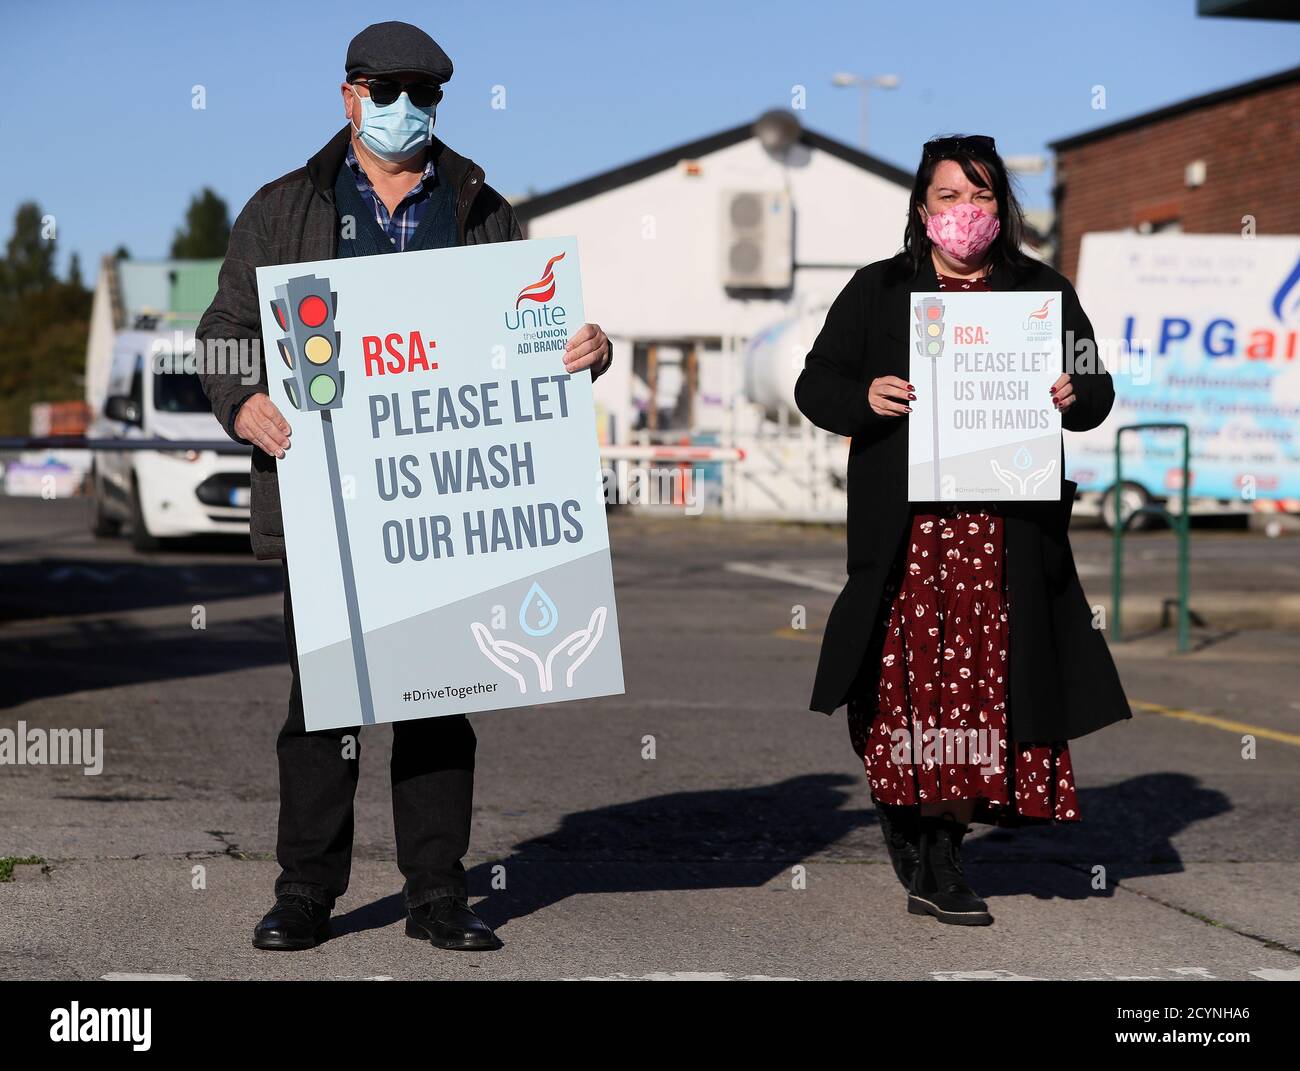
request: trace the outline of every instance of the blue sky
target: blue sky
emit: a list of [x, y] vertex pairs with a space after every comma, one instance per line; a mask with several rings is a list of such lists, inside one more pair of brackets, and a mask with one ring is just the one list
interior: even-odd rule
[[[338, 90], [347, 42], [366, 22], [400, 18], [424, 26], [451, 55], [457, 70], [438, 113], [438, 135], [485, 167], [489, 182], [508, 194], [542, 191], [790, 104], [792, 85], [807, 86], [805, 125], [856, 144], [859, 94], [829, 85], [833, 72], [894, 73], [903, 79], [898, 91], [872, 93], [870, 151], [910, 170], [925, 137], [954, 130], [994, 134], [1003, 153], [1042, 153], [1047, 142], [1200, 93], [1285, 69], [1300, 59], [1300, 24], [1196, 18], [1194, 0], [887, 2], [613, 2], [388, 3], [374, 6], [292, 2], [116, 2], [44, 0], [8, 6], [1, 43], [8, 100], [0, 115], [7, 165], [0, 170], [0, 234], [7, 240], [16, 204], [34, 198], [57, 219], [62, 264], [75, 248], [89, 277], [96, 258], [124, 243], [136, 257], [164, 257], [191, 195], [208, 184], [229, 202], [233, 216], [258, 186], [304, 162], [343, 122]], [[1049, 206], [1049, 177], [1025, 180], [1027, 207]], [[1092, 86], [1106, 86], [1107, 110], [1091, 108]], [[191, 108], [191, 88], [205, 86], [206, 109]], [[506, 87], [506, 109], [491, 107], [495, 85]]]

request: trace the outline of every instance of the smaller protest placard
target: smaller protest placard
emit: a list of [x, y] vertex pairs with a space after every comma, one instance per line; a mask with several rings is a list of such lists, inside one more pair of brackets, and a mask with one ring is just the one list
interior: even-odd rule
[[955, 292], [913, 292], [911, 306], [913, 345], [909, 379], [918, 390], [909, 420], [908, 494], [911, 502], [954, 501], [1053, 500], [1060, 499], [1061, 417], [1052, 403], [1050, 389], [1062, 373], [1060, 292]]

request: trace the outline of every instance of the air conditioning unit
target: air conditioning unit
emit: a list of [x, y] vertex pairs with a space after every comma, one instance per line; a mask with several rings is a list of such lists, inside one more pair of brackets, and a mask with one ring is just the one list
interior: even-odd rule
[[793, 270], [793, 218], [789, 195], [783, 191], [727, 191], [722, 194], [722, 259], [721, 270], [723, 286], [730, 288], [784, 289], [791, 286]]

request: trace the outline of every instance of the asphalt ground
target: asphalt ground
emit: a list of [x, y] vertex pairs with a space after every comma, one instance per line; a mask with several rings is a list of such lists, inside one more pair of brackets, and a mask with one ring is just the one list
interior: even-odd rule
[[[850, 749], [843, 711], [832, 718], [806, 710], [821, 628], [843, 574], [843, 529], [617, 513], [610, 520], [627, 690], [625, 696], [474, 715], [479, 750], [470, 880], [473, 902], [506, 943], [495, 954], [448, 954], [404, 937], [387, 776], [390, 729], [364, 732], [352, 884], [336, 911], [333, 939], [309, 953], [261, 953], [249, 945], [252, 926], [271, 903], [277, 806], [274, 742], [288, 694], [277, 565], [254, 562], [239, 541], [190, 541], [147, 556], [89, 536], [85, 502], [0, 499], [0, 727], [103, 728], [104, 766], [96, 777], [70, 766], [0, 765], [0, 857], [37, 858], [0, 883], [0, 977], [80, 979], [148, 975], [218, 978], [1021, 978], [1300, 979], [1300, 840], [1295, 821], [1300, 769], [1300, 636], [1268, 609], [1300, 594], [1300, 540], [1210, 527], [1193, 531], [1192, 608], [1209, 608], [1189, 654], [1179, 654], [1154, 613], [1132, 615], [1134, 638], [1112, 645], [1137, 716], [1072, 744], [1083, 822], [1069, 827], [981, 831], [968, 843], [968, 873], [997, 918], [993, 927], [963, 930], [909, 915], [885, 856], [860, 765]], [[1159, 531], [1133, 535], [1128, 556], [1133, 605], [1155, 608], [1173, 591], [1172, 535]], [[1109, 588], [1109, 538], [1098, 530], [1077, 530], [1074, 545], [1089, 598], [1102, 604]], [[207, 628], [191, 627], [200, 606]]]

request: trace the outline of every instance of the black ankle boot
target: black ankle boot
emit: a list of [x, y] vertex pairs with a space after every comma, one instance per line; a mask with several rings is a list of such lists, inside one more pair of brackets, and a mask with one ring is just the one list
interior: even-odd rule
[[914, 914], [928, 914], [947, 924], [958, 925], [990, 925], [993, 921], [984, 901], [977, 896], [966, 882], [961, 864], [960, 847], [968, 827], [959, 823], [949, 815], [938, 817], [922, 816], [919, 821], [920, 830], [919, 863], [908, 898], [908, 912]]
[[899, 880], [909, 891], [920, 860], [919, 843], [920, 833], [919, 824], [920, 812], [918, 806], [905, 806], [884, 804], [873, 797], [880, 827], [891, 862]]

